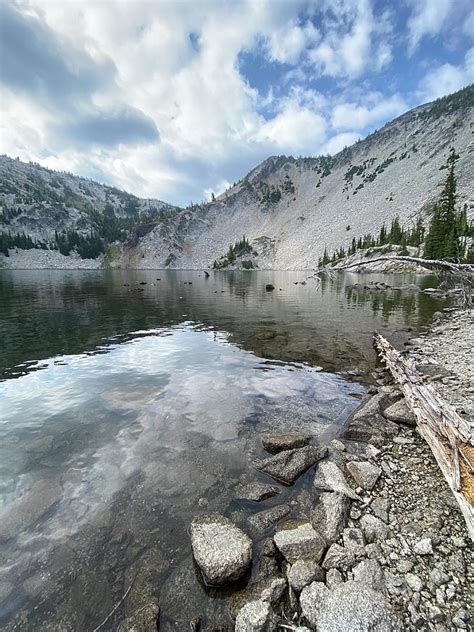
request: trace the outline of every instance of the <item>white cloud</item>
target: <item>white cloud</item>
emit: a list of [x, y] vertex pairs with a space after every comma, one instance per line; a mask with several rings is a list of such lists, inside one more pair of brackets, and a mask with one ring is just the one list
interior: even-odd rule
[[395, 95], [389, 98], [384, 98], [380, 95], [378, 95], [377, 103], [373, 105], [362, 105], [350, 102], [343, 103], [336, 106], [333, 110], [331, 120], [332, 125], [336, 130], [351, 129], [362, 130], [374, 124], [387, 121], [405, 112], [408, 108], [407, 104], [401, 96]]
[[[181, 205], [219, 191], [272, 153], [315, 154], [325, 151], [335, 152], [368, 126], [388, 120], [407, 108], [402, 98], [370, 94], [368, 75], [386, 68], [392, 58], [392, 17], [389, 12], [379, 13], [373, 0], [331, 0], [279, 2], [275, 0], [203, 0], [199, 2], [134, 2], [86, 0], [66, 3], [18, 0], [9, 4], [42, 25], [48, 64], [54, 66], [56, 60], [67, 80], [82, 82], [77, 90], [61, 101], [60, 81], [44, 72], [40, 78], [46, 93], [49, 78], [54, 84], [47, 99], [37, 98], [32, 91], [7, 88], [1, 94], [2, 119], [1, 152], [102, 180], [141, 195], [159, 197]], [[96, 134], [94, 124], [109, 112], [133, 113], [137, 130], [158, 130], [146, 143], [120, 134], [119, 123], [107, 122], [116, 136], [114, 145], [98, 142], [107, 128]], [[245, 52], [259, 59], [263, 88], [257, 89], [242, 75], [241, 54]], [[469, 74], [468, 61], [462, 69], [440, 67], [446, 86], [457, 85]], [[325, 95], [308, 85], [322, 75], [330, 85]], [[425, 77], [425, 89], [430, 95], [437, 80], [433, 75]], [[269, 86], [266, 82], [278, 65], [282, 72]], [[28, 78], [34, 77], [34, 60], [26, 66]], [[76, 134], [60, 134], [66, 123]], [[89, 133], [78, 139], [83, 128]]]
[[286, 26], [282, 29], [273, 31], [269, 38], [269, 55], [272, 60], [282, 63], [296, 64], [299, 60], [302, 54], [307, 48], [312, 46], [317, 42], [320, 37], [319, 32], [309, 20], [302, 26], [294, 24]]
[[409, 19], [407, 24], [408, 28], [409, 46], [410, 51], [413, 52], [424, 36], [435, 36], [442, 30], [447, 18], [453, 9], [454, 0], [409, 0], [408, 4], [412, 7], [413, 12]]
[[325, 34], [321, 42], [308, 53], [309, 60], [317, 71], [324, 75], [355, 78], [360, 76], [363, 72], [369, 69], [379, 71], [391, 61], [392, 57], [390, 38], [392, 28], [390, 15], [387, 11], [375, 18], [370, 0], [355, 0], [336, 3], [326, 3], [330, 17], [336, 13], [339, 20], [335, 22], [332, 17], [326, 18]]
[[272, 119], [264, 124], [258, 132], [257, 139], [263, 143], [276, 148], [283, 153], [289, 153], [289, 148], [294, 153], [318, 154], [322, 143], [325, 139], [326, 123], [323, 117], [309, 109], [290, 102], [281, 112]]
[[353, 132], [344, 132], [335, 135], [325, 144], [322, 150], [322, 154], [328, 154], [333, 155], [341, 151], [344, 147], [348, 147], [354, 143], [360, 138], [360, 134]]
[[452, 93], [474, 82], [474, 46], [466, 53], [463, 65], [457, 66], [447, 63], [440, 66], [426, 74], [421, 81], [419, 95], [422, 101], [430, 101], [442, 96]]

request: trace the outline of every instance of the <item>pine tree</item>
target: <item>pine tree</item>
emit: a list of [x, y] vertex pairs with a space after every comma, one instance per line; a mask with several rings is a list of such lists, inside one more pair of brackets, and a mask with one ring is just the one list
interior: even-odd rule
[[439, 201], [434, 210], [432, 219], [425, 245], [424, 257], [434, 259], [447, 259], [458, 261], [460, 257], [459, 228], [455, 207], [456, 201], [456, 186], [455, 165], [456, 161], [459, 157], [452, 147], [447, 163], [448, 174]]

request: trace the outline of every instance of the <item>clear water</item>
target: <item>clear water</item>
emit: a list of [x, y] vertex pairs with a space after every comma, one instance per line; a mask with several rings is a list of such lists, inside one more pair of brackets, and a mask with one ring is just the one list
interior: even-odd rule
[[[230, 621], [224, 593], [205, 589], [193, 566], [187, 530], [194, 514], [204, 509], [224, 512], [243, 526], [250, 512], [292, 500], [295, 517], [303, 510], [295, 500], [310, 483], [311, 471], [275, 498], [257, 506], [233, 500], [233, 489], [239, 481], [266, 480], [249, 466], [249, 460], [262, 454], [257, 434], [268, 431], [305, 430], [325, 441], [335, 435], [358, 402], [376, 359], [372, 347], [373, 330], [378, 329], [400, 344], [409, 331], [427, 323], [443, 303], [418, 292], [355, 292], [350, 285], [378, 278], [345, 274], [318, 282], [306, 273], [213, 273], [208, 280], [199, 272], [125, 271], [111, 273], [95, 271], [0, 271], [0, 538], [0, 627], [14, 630], [94, 630], [133, 584], [127, 598], [102, 629], [114, 630], [120, 618], [152, 598], [162, 605], [162, 630], [185, 630], [194, 616], [223, 626]], [[413, 277], [384, 277], [383, 281], [397, 285], [414, 282]], [[436, 284], [436, 279], [422, 277], [416, 281], [425, 286]], [[268, 293], [265, 283], [273, 283], [275, 290]]]

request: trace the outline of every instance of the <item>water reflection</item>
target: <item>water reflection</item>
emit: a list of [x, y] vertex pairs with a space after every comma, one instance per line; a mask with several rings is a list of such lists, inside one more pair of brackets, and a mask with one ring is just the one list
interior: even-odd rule
[[[86, 350], [94, 351], [108, 342], [127, 337], [131, 331], [152, 329], [190, 321], [230, 334], [232, 342], [263, 357], [287, 361], [307, 362], [332, 371], [356, 369], [366, 373], [373, 367], [372, 334], [375, 329], [386, 331], [425, 324], [444, 303], [422, 293], [356, 291], [351, 288], [355, 282], [383, 278], [378, 275], [339, 274], [334, 280], [323, 276], [319, 281], [305, 273], [263, 272], [214, 272], [208, 280], [200, 272], [148, 271], [0, 271], [0, 334], [2, 341], [0, 376], [17, 375], [39, 367], [33, 362], [58, 355], [82, 353]], [[413, 282], [413, 275], [385, 275], [383, 280], [397, 286]], [[423, 286], [438, 284], [438, 279], [424, 275], [417, 280]], [[266, 292], [265, 283], [273, 283], [276, 291]]]
[[[427, 322], [440, 303], [421, 294], [360, 292], [350, 289], [357, 276], [317, 281], [302, 273], [216, 274], [208, 280], [196, 273], [119, 272], [108, 274], [93, 272], [2, 272], [0, 276], [0, 319], [4, 381], [0, 385], [0, 627], [9, 630], [89, 630], [102, 621], [133, 581], [131, 595], [104, 629], [115, 629], [117, 620], [152, 597], [162, 604], [164, 630], [184, 630], [195, 615], [225, 626], [230, 617], [220, 592], [209, 599], [192, 566], [187, 529], [194, 514], [203, 508], [224, 512], [244, 527], [251, 508], [235, 503], [232, 490], [238, 482], [266, 478], [250, 469], [248, 460], [261, 453], [257, 433], [302, 429], [328, 441], [358, 403], [363, 387], [345, 376], [350, 368], [368, 373], [375, 361], [371, 343], [373, 330], [401, 330]], [[288, 501], [295, 493], [285, 488], [265, 506]], [[310, 472], [295, 485], [299, 489], [310, 484]], [[267, 281], [275, 286], [274, 292], [265, 291]]]

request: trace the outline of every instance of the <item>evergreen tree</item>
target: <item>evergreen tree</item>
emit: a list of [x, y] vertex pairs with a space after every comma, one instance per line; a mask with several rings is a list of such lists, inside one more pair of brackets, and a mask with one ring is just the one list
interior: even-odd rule
[[460, 257], [459, 228], [455, 207], [456, 201], [456, 186], [455, 165], [456, 161], [459, 157], [452, 147], [447, 163], [448, 174], [438, 203], [435, 207], [425, 245], [424, 257], [434, 259], [447, 259], [458, 261]]
[[402, 239], [403, 233], [398, 216], [392, 221], [390, 231], [388, 236], [388, 240], [390, 244], [400, 244]]

